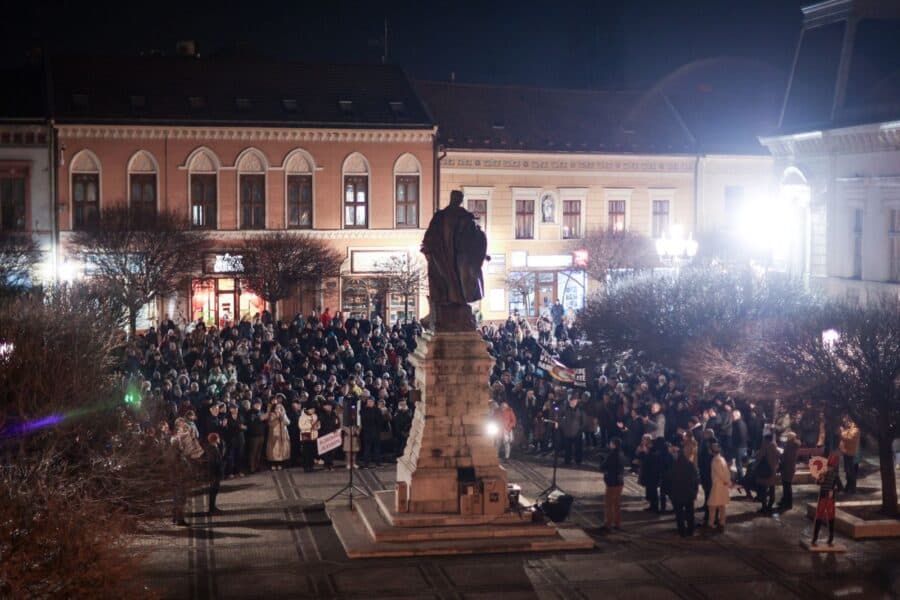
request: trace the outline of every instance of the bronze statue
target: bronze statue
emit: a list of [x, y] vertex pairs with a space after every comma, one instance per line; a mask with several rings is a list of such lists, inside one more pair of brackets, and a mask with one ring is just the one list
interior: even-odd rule
[[469, 331], [475, 329], [475, 320], [468, 303], [480, 300], [483, 296], [482, 264], [487, 260], [487, 237], [475, 220], [475, 215], [462, 207], [463, 193], [455, 189], [451, 193], [449, 206], [435, 213], [423, 238], [420, 251], [427, 257], [428, 269], [429, 297], [431, 308], [431, 326], [436, 331]]

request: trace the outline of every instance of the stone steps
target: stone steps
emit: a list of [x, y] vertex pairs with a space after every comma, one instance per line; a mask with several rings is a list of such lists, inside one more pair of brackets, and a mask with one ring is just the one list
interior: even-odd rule
[[446, 526], [467, 526], [483, 524], [506, 525], [513, 525], [531, 522], [530, 515], [520, 515], [515, 512], [507, 512], [499, 516], [481, 515], [440, 514], [418, 513], [396, 513], [395, 508], [395, 490], [385, 490], [374, 493], [374, 498], [382, 514], [391, 526], [402, 528]]
[[557, 535], [555, 528], [546, 524], [533, 522], [529, 519], [517, 519], [517, 522], [510, 524], [484, 524], [411, 527], [394, 527], [377, 501], [371, 498], [366, 498], [355, 504], [360, 518], [374, 542], [391, 542], [400, 543], [413, 542], [484, 539], [526, 537], [553, 537]]
[[[362, 558], [424, 556], [535, 552], [588, 550], [594, 547], [594, 541], [580, 529], [554, 528], [548, 525], [535, 525], [532, 527], [545, 527], [555, 533], [551, 537], [543, 533], [536, 535], [505, 537], [471, 537], [464, 539], [432, 539], [419, 541], [407, 540], [394, 542], [376, 541], [365, 524], [360, 510], [350, 511], [347, 505], [342, 502], [338, 504], [329, 504], [326, 509], [336, 533], [349, 558]], [[491, 529], [489, 524], [476, 527]], [[374, 506], [375, 502], [370, 499], [369, 503]]]

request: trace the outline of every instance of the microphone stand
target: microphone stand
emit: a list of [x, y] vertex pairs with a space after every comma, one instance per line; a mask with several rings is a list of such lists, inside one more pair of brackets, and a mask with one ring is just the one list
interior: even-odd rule
[[351, 511], [355, 510], [353, 505], [354, 491], [358, 496], [369, 497], [368, 492], [354, 483], [354, 478], [355, 464], [353, 447], [354, 443], [354, 430], [358, 431], [358, 426], [353, 425], [356, 419], [350, 420], [349, 431], [349, 449], [348, 458], [349, 474], [348, 483], [344, 485], [341, 489], [325, 500], [326, 503], [338, 497], [348, 497], [349, 507]]
[[557, 484], [558, 457], [559, 449], [559, 441], [561, 437], [558, 432], [558, 420], [550, 419], [543, 419], [544, 423], [550, 422], [554, 424], [553, 435], [554, 433], [553, 446], [554, 450], [553, 455], [553, 460], [552, 477], [550, 485], [538, 494], [535, 500], [536, 504], [542, 497], [549, 497], [550, 494], [555, 491], [563, 491]]

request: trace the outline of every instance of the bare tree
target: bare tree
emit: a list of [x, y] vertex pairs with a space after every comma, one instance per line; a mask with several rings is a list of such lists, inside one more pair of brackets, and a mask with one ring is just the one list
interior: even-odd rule
[[325, 278], [338, 276], [340, 272], [341, 257], [339, 252], [323, 240], [306, 236], [294, 236], [279, 232], [257, 237], [248, 238], [245, 242], [245, 272], [244, 276], [248, 288], [258, 295], [269, 304], [273, 318], [277, 318], [277, 302], [290, 296], [296, 285], [304, 282], [320, 284]]
[[[0, 597], [144, 597], [150, 595], [133, 574], [141, 562], [128, 543], [127, 533], [164, 515], [170, 498], [172, 457], [166, 445], [142, 432], [134, 423], [147, 417], [130, 413], [123, 402], [122, 389], [115, 371], [121, 340], [102, 297], [90, 301], [91, 291], [82, 292], [77, 284], [51, 289], [43, 298], [23, 297], [4, 301], [0, 309], [0, 338], [4, 345], [0, 358], [0, 514], [4, 515], [0, 523]], [[97, 515], [103, 515], [102, 527], [97, 524]]]
[[800, 314], [787, 318], [769, 318], [751, 331], [741, 348], [727, 351], [706, 345], [698, 356], [697, 367], [715, 378], [720, 385], [740, 383], [742, 393], [755, 395], [776, 394], [789, 404], [811, 397], [820, 404], [832, 433], [840, 413], [847, 413], [865, 432], [877, 439], [882, 491], [882, 512], [893, 516], [897, 515], [897, 495], [892, 444], [900, 426], [900, 298], [884, 295], [859, 306], [836, 301], [810, 306]]
[[525, 307], [526, 316], [532, 315], [532, 308], [530, 299], [535, 291], [535, 276], [534, 272], [509, 272], [505, 280], [505, 284], [511, 296], [515, 293], [521, 297]]
[[15, 293], [22, 290], [31, 280], [42, 253], [39, 245], [31, 234], [18, 232], [0, 234], [0, 294]]
[[404, 322], [408, 321], [410, 300], [417, 298], [425, 282], [426, 273], [421, 263], [407, 253], [402, 255], [392, 255], [389, 259], [379, 262], [377, 267], [385, 283], [385, 290], [392, 295], [403, 299], [404, 309]]
[[587, 250], [588, 255], [585, 270], [589, 277], [600, 282], [606, 282], [608, 278], [616, 272], [622, 270], [636, 272], [652, 268], [658, 265], [658, 260], [652, 240], [648, 236], [632, 231], [614, 231], [604, 228], [588, 231], [581, 243], [581, 247]]
[[90, 277], [97, 282], [110, 294], [115, 296], [126, 310], [129, 336], [134, 337], [138, 313], [141, 308], [157, 298], [171, 294], [180, 289], [201, 260], [202, 253], [209, 243], [205, 232], [190, 230], [186, 218], [173, 212], [149, 215], [144, 212], [133, 212], [124, 206], [115, 206], [102, 211], [95, 226], [74, 233], [72, 239], [80, 260], [90, 267]]

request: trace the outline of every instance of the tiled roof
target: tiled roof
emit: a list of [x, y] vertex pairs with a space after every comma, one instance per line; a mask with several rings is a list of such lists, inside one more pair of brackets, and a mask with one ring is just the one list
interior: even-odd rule
[[39, 122], [45, 119], [45, 107], [43, 78], [41, 69], [37, 67], [24, 68], [0, 71], [0, 80], [3, 86], [3, 93], [0, 93], [0, 121], [22, 121]]
[[461, 84], [418, 81], [416, 87], [438, 124], [441, 142], [449, 148], [506, 151], [559, 152], [683, 153], [694, 152], [694, 139], [666, 98], [660, 95], [629, 91], [592, 91]]
[[305, 126], [403, 128], [432, 127], [431, 120], [402, 69], [388, 65], [326, 65], [256, 60], [153, 56], [149, 57], [57, 57], [50, 62], [54, 89], [53, 114], [62, 123], [164, 123], [169, 124]]

